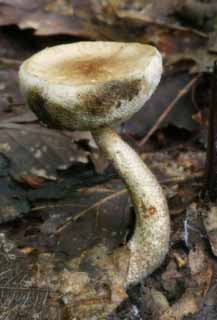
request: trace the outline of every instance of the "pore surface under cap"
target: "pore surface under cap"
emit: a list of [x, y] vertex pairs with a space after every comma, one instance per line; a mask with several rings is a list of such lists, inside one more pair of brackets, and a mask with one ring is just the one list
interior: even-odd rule
[[21, 87], [29, 105], [42, 121], [46, 122], [51, 126], [72, 129], [76, 128], [83, 129], [97, 128], [101, 126], [122, 122], [130, 117], [143, 106], [153, 92], [160, 79], [162, 71], [162, 63], [160, 54], [156, 49], [150, 46], [136, 43], [99, 42], [83, 42], [52, 47], [44, 50], [34, 55], [22, 64], [19, 74]]

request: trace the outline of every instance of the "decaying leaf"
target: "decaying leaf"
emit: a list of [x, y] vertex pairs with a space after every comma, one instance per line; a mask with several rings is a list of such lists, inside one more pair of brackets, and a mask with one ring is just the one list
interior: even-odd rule
[[203, 220], [206, 231], [208, 236], [212, 251], [215, 256], [217, 256], [217, 208], [215, 205], [211, 204], [212, 205], [208, 206], [208, 210], [207, 211], [204, 207], [203, 214]]
[[[98, 315], [104, 316], [113, 311], [120, 302], [127, 297], [126, 293], [123, 286], [126, 275], [128, 263], [128, 251], [127, 247], [114, 250], [122, 243], [125, 243], [128, 229], [129, 213], [129, 204], [126, 190], [123, 189], [123, 185], [114, 180], [114, 184], [104, 184], [103, 186], [84, 189], [77, 191], [77, 197], [54, 206], [47, 205], [37, 208], [37, 214], [46, 210], [46, 214], [55, 217], [57, 224], [53, 220], [54, 225], [53, 229], [43, 226], [42, 234], [27, 229], [23, 237], [21, 230], [10, 228], [9, 234], [11, 238], [16, 239], [16, 244], [20, 247], [35, 247], [39, 252], [36, 262], [32, 264], [35, 271], [31, 274], [31, 284], [37, 288], [46, 287], [48, 291], [55, 292], [58, 299], [61, 297], [64, 306], [64, 313], [68, 314], [69, 319], [73, 316], [83, 317], [81, 319], [90, 319], [91, 316]], [[41, 246], [43, 242], [42, 235], [48, 238], [57, 235], [57, 243], [53, 242], [53, 247], [47, 245]], [[21, 252], [31, 256], [32, 251], [21, 250]], [[19, 231], [19, 241], [18, 239], [15, 230]], [[62, 215], [60, 211], [58, 216], [58, 210], [62, 210]], [[43, 253], [46, 247], [47, 253]], [[41, 312], [44, 312], [41, 307]]]
[[197, 312], [198, 308], [197, 304], [197, 300], [193, 293], [189, 290], [183, 295], [181, 299], [170, 308], [164, 312], [163, 313], [159, 318], [159, 320], [182, 320], [185, 316], [192, 315]]
[[13, 220], [20, 217], [25, 214], [27, 214], [30, 210], [30, 204], [25, 195], [25, 191], [20, 188], [15, 188], [15, 187], [14, 183], [10, 182], [9, 182], [7, 178], [1, 178], [0, 183], [0, 223], [4, 223]]
[[8, 118], [13, 114], [13, 116], [14, 116], [20, 113], [24, 113], [26, 109], [23, 105], [23, 100], [20, 95], [17, 79], [17, 65], [15, 68], [10, 66], [11, 67], [5, 66], [6, 65], [1, 63], [1, 58], [0, 61], [0, 114], [0, 119], [2, 120]]
[[[138, 138], [144, 137], [146, 133], [150, 130], [157, 120], [164, 112], [168, 106], [172, 103], [179, 93], [192, 79], [192, 77], [183, 72], [179, 73], [174, 73], [166, 75], [159, 86], [154, 96], [146, 103], [144, 107], [129, 120], [126, 123], [124, 127], [127, 132]], [[157, 128], [171, 124], [175, 125], [176, 127], [183, 128], [190, 130], [195, 130], [198, 126], [196, 122], [192, 120], [192, 114], [195, 113], [195, 108], [190, 98], [189, 100], [190, 93], [186, 93], [186, 95], [181, 98], [174, 105], [173, 110], [169, 112], [164, 120]]]
[[28, 257], [17, 250], [14, 243], [6, 238], [4, 233], [0, 233], [0, 292], [1, 296], [0, 307], [0, 318], [13, 320], [18, 319], [27, 319], [31, 320], [39, 318], [43, 320], [48, 319], [60, 320], [60, 307], [58, 308], [58, 304], [54, 299], [48, 287], [44, 287], [40, 284], [38, 288], [34, 286], [32, 278], [33, 270], [33, 264]]
[[88, 152], [80, 150], [77, 144], [73, 143], [72, 138], [59, 132], [50, 130], [37, 125], [17, 124], [5, 122], [0, 124], [0, 151], [2, 152], [11, 159], [11, 172], [17, 177], [29, 175], [33, 175], [46, 178], [47, 179], [56, 179], [56, 169], [60, 168], [64, 166], [68, 167], [72, 163], [77, 161], [80, 162], [88, 162], [87, 158]]
[[[114, 180], [97, 186], [77, 188], [74, 184], [59, 195], [58, 202], [52, 200], [48, 187], [46, 192], [47, 198], [46, 202], [39, 202], [39, 198], [34, 196], [34, 193], [38, 193], [41, 189], [31, 190], [31, 200], [32, 204], [36, 203], [36, 206], [32, 208], [32, 214], [42, 218], [37, 225], [29, 226], [26, 231], [24, 227], [23, 233], [19, 233], [19, 244], [21, 247], [32, 246], [38, 249], [44, 247], [48, 247], [53, 251], [64, 253], [68, 257], [73, 257], [81, 255], [84, 250], [98, 243], [104, 243], [108, 248], [112, 249], [125, 242], [130, 233], [129, 225], [132, 218], [130, 214], [130, 204], [128, 198], [127, 192], [122, 183], [118, 180]], [[55, 187], [51, 185], [49, 187], [51, 190]], [[12, 234], [17, 233], [14, 229]], [[41, 191], [43, 195], [46, 191]], [[60, 191], [56, 190], [57, 194]], [[85, 185], [85, 178], [83, 181]]]

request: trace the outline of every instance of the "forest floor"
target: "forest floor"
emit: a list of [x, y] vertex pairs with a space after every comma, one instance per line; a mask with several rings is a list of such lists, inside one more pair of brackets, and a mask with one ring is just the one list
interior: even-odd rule
[[[164, 75], [156, 92], [144, 108], [117, 130], [128, 143], [136, 150], [155, 174], [163, 188], [168, 201], [171, 219], [171, 233], [169, 253], [161, 267], [139, 284], [130, 288], [127, 293], [115, 292], [109, 286], [99, 290], [99, 302], [93, 301], [92, 297], [79, 301], [74, 319], [146, 320], [217, 319], [217, 206], [204, 198], [206, 153], [208, 141], [209, 108], [213, 94], [214, 62], [217, 58], [217, 24], [215, 20], [217, 9], [215, 1], [207, 3], [196, 1], [166, 1], [162, 4], [146, 1], [93, 1], [41, 0], [37, 1], [1, 0], [0, 5], [0, 306], [0, 320], [31, 319], [70, 320], [67, 310], [67, 298], [58, 295], [58, 273], [65, 272], [64, 277], [73, 282], [79, 292], [84, 290], [87, 298], [85, 273], [89, 273], [94, 280], [102, 270], [93, 266], [93, 257], [112, 255], [114, 249], [123, 246], [133, 232], [134, 213], [127, 191], [108, 161], [102, 157], [90, 133], [86, 132], [53, 130], [41, 125], [35, 115], [29, 110], [20, 93], [17, 77], [20, 64], [29, 56], [47, 46], [86, 40], [134, 41], [153, 44], [162, 52], [164, 60]], [[112, 311], [110, 297], [115, 293], [121, 303]], [[80, 310], [85, 307], [91, 310], [89, 318], [84, 318]], [[99, 304], [97, 312], [93, 304]]]

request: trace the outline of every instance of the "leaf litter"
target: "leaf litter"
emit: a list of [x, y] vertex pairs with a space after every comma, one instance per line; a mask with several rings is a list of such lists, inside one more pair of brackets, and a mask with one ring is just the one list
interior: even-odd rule
[[[30, 38], [36, 51], [49, 40], [48, 36], [67, 35], [74, 36], [69, 40], [92, 39], [150, 42], [156, 45], [164, 53], [166, 67], [165, 76], [156, 94], [145, 109], [124, 125], [122, 133], [139, 151], [155, 173], [165, 190], [171, 211], [172, 229], [170, 251], [164, 264], [152, 275], [126, 293], [119, 284], [124, 273], [125, 255], [120, 256], [118, 249], [128, 240], [133, 231], [133, 210], [124, 187], [106, 161], [100, 157], [90, 135], [83, 133], [56, 132], [40, 127], [36, 119], [27, 110], [19, 94], [15, 79], [18, 66], [24, 58], [32, 53], [30, 48], [23, 49], [23, 45], [15, 48], [7, 33], [3, 32], [3, 40], [6, 47], [5, 52], [0, 49], [1, 76], [0, 89], [3, 93], [0, 102], [0, 140], [1, 153], [0, 162], [1, 186], [1, 264], [0, 281], [2, 317], [30, 319], [36, 315], [42, 319], [72, 319], [71, 309], [75, 318], [91, 319], [100, 314], [102, 319], [193, 319], [216, 319], [215, 287], [216, 271], [215, 259], [211, 251], [215, 254], [215, 244], [213, 216], [200, 202], [199, 194], [203, 183], [203, 171], [205, 159], [204, 144], [201, 144], [201, 131], [206, 131], [206, 121], [196, 122], [194, 115], [200, 113], [206, 116], [206, 102], [203, 106], [197, 95], [207, 89], [207, 82], [200, 84], [200, 79], [179, 97], [180, 93], [202, 72], [209, 72], [213, 61], [216, 57], [214, 35], [177, 23], [174, 13], [175, 2], [167, 1], [163, 6], [154, 1], [150, 7], [142, 1], [129, 2], [107, 1], [74, 1], [73, 5], [68, 1], [40, 1], [36, 3], [2, 0], [0, 4], [2, 15], [0, 22], [2, 26], [15, 24], [22, 29], [31, 28], [36, 35], [46, 37], [37, 42], [31, 33]], [[168, 113], [159, 126], [159, 120], [168, 109]], [[22, 35], [22, 31], [16, 30], [16, 34]], [[75, 294], [72, 299], [71, 289]], [[113, 279], [114, 271], [117, 276]]]

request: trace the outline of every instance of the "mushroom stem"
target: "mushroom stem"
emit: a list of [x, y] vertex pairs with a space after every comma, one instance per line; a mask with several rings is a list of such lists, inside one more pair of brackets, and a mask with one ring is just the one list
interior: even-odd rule
[[106, 127], [93, 131], [93, 135], [97, 143], [109, 160], [111, 160], [118, 173], [125, 183], [130, 193], [136, 214], [136, 223], [135, 230], [131, 239], [128, 244], [130, 251], [129, 267], [126, 284], [127, 286], [132, 283], [136, 283], [149, 274], [160, 265], [168, 251], [170, 229], [169, 214], [167, 203], [161, 187], [155, 177], [135, 151], [126, 143], [119, 136], [113, 129]]

